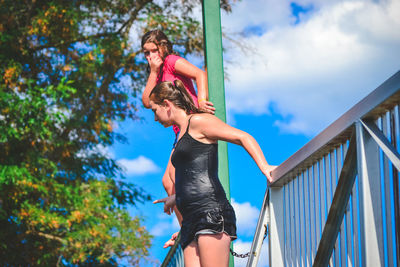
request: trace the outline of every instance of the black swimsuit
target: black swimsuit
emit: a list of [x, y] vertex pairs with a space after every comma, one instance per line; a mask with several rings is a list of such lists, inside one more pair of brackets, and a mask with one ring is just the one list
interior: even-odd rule
[[227, 198], [224, 190], [218, 178], [218, 144], [206, 144], [196, 140], [188, 133], [191, 118], [189, 118], [187, 129], [183, 136], [178, 140], [171, 158], [171, 162], [175, 168], [175, 178], [176, 204], [183, 217], [180, 243], [183, 249], [197, 237], [197, 233], [202, 230], [208, 230], [214, 233], [220, 233], [224, 232], [236, 239], [236, 220], [234, 211]]

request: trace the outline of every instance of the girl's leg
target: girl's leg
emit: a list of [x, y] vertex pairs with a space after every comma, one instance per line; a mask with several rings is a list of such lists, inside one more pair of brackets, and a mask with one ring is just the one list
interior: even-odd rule
[[202, 267], [202, 265], [200, 263], [199, 253], [198, 244], [194, 241], [192, 241], [184, 250], [184, 263], [185, 267]]
[[199, 235], [198, 240], [198, 248], [200, 257], [201, 267], [229, 267], [229, 255], [231, 239], [230, 236], [225, 233], [222, 233], [217, 235], [209, 235], [205, 234]]

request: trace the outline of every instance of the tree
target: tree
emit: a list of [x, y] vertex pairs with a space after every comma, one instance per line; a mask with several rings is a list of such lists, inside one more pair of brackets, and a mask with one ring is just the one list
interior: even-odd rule
[[[202, 32], [200, 22], [192, 18], [192, 10], [199, 5], [199, 1], [103, 0], [62, 0], [44, 1], [0, 0], [0, 225], [0, 262], [4, 265], [40, 266], [79, 265], [114, 266], [123, 260], [135, 265], [148, 254], [151, 237], [139, 218], [130, 216], [126, 207], [151, 199], [149, 195], [134, 185], [125, 181], [120, 168], [103, 149], [117, 141], [124, 142], [125, 138], [114, 130], [114, 124], [129, 119], [139, 119], [135, 113], [140, 106], [136, 97], [143, 87], [146, 77], [146, 62], [140, 54], [139, 43], [131, 36], [140, 35], [149, 29], [158, 28], [164, 30], [177, 45], [176, 49], [182, 54], [202, 52]], [[230, 10], [229, 2], [222, 0], [222, 8]]]

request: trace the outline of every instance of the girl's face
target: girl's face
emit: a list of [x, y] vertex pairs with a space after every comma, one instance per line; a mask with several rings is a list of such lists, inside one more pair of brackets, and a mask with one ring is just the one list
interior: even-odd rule
[[143, 45], [143, 51], [146, 58], [149, 62], [149, 59], [154, 57], [157, 56], [162, 58], [162, 56], [161, 52], [159, 48], [155, 43], [151, 42], [148, 42]]
[[172, 125], [172, 123], [170, 119], [170, 112], [167, 105], [159, 105], [150, 100], [150, 107], [154, 114], [154, 118], [156, 122], [157, 121], [165, 127], [168, 127]]

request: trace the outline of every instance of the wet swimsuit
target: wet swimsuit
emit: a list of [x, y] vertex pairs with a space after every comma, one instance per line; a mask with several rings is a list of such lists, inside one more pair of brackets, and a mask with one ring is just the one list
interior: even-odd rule
[[218, 144], [208, 144], [195, 140], [188, 132], [192, 115], [189, 119], [187, 128], [185, 133], [178, 141], [171, 158], [171, 162], [175, 168], [175, 177], [176, 205], [183, 217], [180, 243], [183, 249], [197, 238], [197, 234], [208, 233], [227, 233], [232, 239], [236, 239], [236, 219], [234, 211], [227, 198], [224, 190], [218, 178]]

